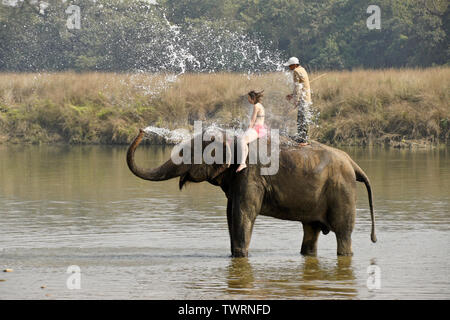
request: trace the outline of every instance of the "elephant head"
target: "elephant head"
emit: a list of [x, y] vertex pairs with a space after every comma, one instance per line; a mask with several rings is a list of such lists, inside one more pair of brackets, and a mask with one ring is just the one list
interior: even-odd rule
[[[174, 163], [172, 157], [163, 164], [156, 168], [144, 169], [136, 165], [134, 157], [135, 151], [144, 138], [145, 132], [141, 129], [138, 136], [134, 140], [130, 146], [127, 153], [127, 164], [132, 173], [143, 179], [153, 181], [159, 181], [168, 180], [173, 178], [180, 177], [179, 185], [181, 189], [186, 182], [198, 182], [207, 181], [217, 185], [215, 179], [229, 167], [231, 162], [231, 151], [229, 143], [225, 138], [225, 132], [217, 130], [216, 134], [211, 136], [210, 141], [204, 141], [201, 138], [201, 152], [207, 148], [214, 150], [222, 150], [223, 154], [221, 158], [228, 160], [221, 163], [206, 164], [202, 156], [201, 163], [194, 163], [194, 152], [191, 153], [190, 161], [185, 161], [181, 163]], [[184, 142], [182, 148], [178, 149], [181, 158], [185, 149], [189, 148], [194, 151], [194, 137], [191, 140]]]

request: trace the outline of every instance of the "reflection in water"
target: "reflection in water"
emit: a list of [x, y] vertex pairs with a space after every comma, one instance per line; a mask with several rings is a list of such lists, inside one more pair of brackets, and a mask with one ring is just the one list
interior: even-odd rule
[[306, 257], [302, 266], [303, 271], [303, 275], [302, 279], [306, 281], [312, 281], [322, 279], [329, 281], [333, 281], [337, 280], [341, 281], [354, 280], [355, 278], [351, 267], [352, 257], [345, 256], [343, 257], [337, 257], [337, 263], [333, 266], [328, 266], [321, 263], [317, 257]]
[[241, 289], [250, 289], [254, 287], [254, 279], [252, 267], [247, 258], [231, 258], [230, 263], [228, 267], [228, 274], [227, 278], [228, 286], [228, 290], [227, 290], [230, 294], [243, 292]]
[[[301, 286], [304, 296], [309, 296], [316, 297], [321, 295], [320, 291], [327, 291], [333, 295], [333, 298], [343, 297], [347, 298], [356, 297], [357, 292], [355, 278], [352, 267], [352, 257], [345, 256], [347, 257], [337, 257], [337, 261], [335, 265], [330, 266], [326, 265], [317, 258], [315, 257], [306, 257], [303, 267], [303, 274], [302, 279], [306, 283]], [[331, 282], [334, 285], [330, 285]]]
[[296, 265], [292, 261], [288, 262], [287, 266], [273, 265], [268, 264], [262, 269], [255, 272], [248, 258], [232, 258], [228, 267], [227, 280], [228, 287], [226, 291], [229, 294], [244, 295], [251, 299], [259, 299], [267, 297], [276, 298], [299, 298], [297, 299], [324, 297], [328, 296], [335, 299], [340, 297], [351, 298], [357, 296], [357, 291], [355, 277], [352, 267], [352, 257], [338, 257], [337, 262], [333, 265], [321, 262], [319, 258], [306, 256], [301, 258], [300, 264], [293, 268], [291, 265]]
[[[273, 299], [349, 298], [364, 299], [410, 299], [423, 298], [450, 299], [450, 280], [447, 273], [450, 268], [450, 193], [450, 151], [446, 149], [421, 151], [348, 148], [348, 152], [370, 177], [373, 188], [378, 243], [370, 243], [370, 218], [366, 189], [358, 183], [357, 217], [353, 236], [354, 257], [336, 257], [336, 242], [333, 234], [319, 236], [318, 258], [299, 256], [302, 233], [300, 223], [258, 216], [253, 234], [249, 259], [229, 259], [229, 240], [225, 209], [225, 196], [220, 189], [205, 183], [191, 184], [180, 192], [177, 180], [162, 182], [150, 182], [138, 179], [129, 172], [125, 160], [126, 148], [105, 146], [0, 146], [0, 268], [12, 268], [15, 272], [2, 274], [0, 284], [0, 299], [25, 298], [63, 298], [233, 299], [238, 298]], [[170, 148], [142, 147], [136, 153], [138, 163], [143, 167], [159, 165], [170, 156]], [[66, 290], [66, 272], [68, 265], [80, 265], [84, 277], [81, 291]], [[367, 268], [374, 263], [380, 268], [382, 282], [380, 290], [368, 290], [367, 285]]]

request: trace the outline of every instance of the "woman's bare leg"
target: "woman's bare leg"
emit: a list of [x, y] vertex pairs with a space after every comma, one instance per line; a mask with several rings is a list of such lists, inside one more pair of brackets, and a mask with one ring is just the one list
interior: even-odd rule
[[246, 163], [246, 159], [248, 155], [248, 144], [252, 142], [258, 138], [257, 131], [252, 128], [250, 128], [239, 138], [238, 143], [240, 147], [241, 151], [241, 158], [239, 162], [238, 163], [240, 164], [236, 171], [237, 172], [241, 171], [242, 170], [247, 167]]

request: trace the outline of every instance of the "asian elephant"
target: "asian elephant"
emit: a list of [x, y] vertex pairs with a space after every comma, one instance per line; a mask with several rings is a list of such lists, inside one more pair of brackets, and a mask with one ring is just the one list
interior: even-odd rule
[[352, 255], [351, 236], [354, 226], [356, 214], [356, 181], [363, 182], [367, 188], [371, 217], [371, 241], [376, 242], [374, 217], [371, 185], [367, 176], [359, 166], [343, 151], [313, 141], [310, 145], [301, 147], [288, 145], [281, 143], [279, 151], [279, 169], [275, 175], [260, 175], [260, 164], [249, 165], [243, 171], [236, 173], [236, 149], [237, 143], [233, 143], [233, 148], [229, 148], [229, 140], [224, 139], [202, 142], [202, 149], [212, 143], [226, 144], [228, 148], [223, 148], [224, 153], [234, 150], [231, 163], [195, 164], [175, 164], [172, 158], [157, 168], [145, 169], [138, 167], [135, 162], [134, 153], [144, 136], [145, 132], [142, 130], [129, 147], [127, 154], [127, 163], [131, 171], [140, 178], [152, 181], [160, 181], [179, 177], [180, 190], [186, 182], [199, 182], [206, 181], [216, 186], [220, 186], [227, 198], [227, 217], [232, 257], [247, 257], [255, 219], [260, 215], [301, 222], [304, 230], [301, 254], [308, 255], [316, 255], [319, 233], [328, 234], [330, 230], [336, 234], [338, 255]]

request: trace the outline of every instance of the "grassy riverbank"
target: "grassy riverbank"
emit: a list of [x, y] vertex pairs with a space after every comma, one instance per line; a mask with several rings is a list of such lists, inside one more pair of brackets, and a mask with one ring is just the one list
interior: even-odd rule
[[[139, 74], [84, 73], [26, 74], [2, 73], [0, 77], [0, 143], [19, 143], [126, 144], [136, 135], [138, 128], [152, 125], [171, 129], [191, 126], [196, 119], [234, 125], [247, 118], [248, 108], [244, 95], [250, 89], [265, 90], [264, 104], [268, 112], [267, 120], [273, 128], [288, 127], [292, 133], [295, 127], [296, 111], [284, 99], [291, 87], [291, 77], [282, 73], [249, 76], [238, 74], [189, 74], [181, 76], [174, 82], [166, 82], [162, 76]], [[318, 126], [311, 129], [312, 137], [322, 142], [339, 145], [388, 144], [395, 146], [408, 146], [416, 144], [447, 144], [450, 137], [450, 68], [330, 72], [312, 83], [314, 105], [320, 113]], [[319, 76], [322, 72], [310, 75], [311, 80]], [[160, 86], [167, 85], [165, 89]]]

